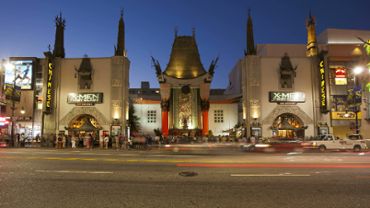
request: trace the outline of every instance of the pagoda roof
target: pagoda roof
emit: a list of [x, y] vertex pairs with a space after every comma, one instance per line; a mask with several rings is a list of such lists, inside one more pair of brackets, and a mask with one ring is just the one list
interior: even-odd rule
[[197, 45], [194, 36], [176, 36], [173, 44], [169, 62], [164, 72], [165, 75], [176, 78], [181, 79], [190, 79], [198, 77], [202, 75], [207, 74], [201, 62], [199, 53]]

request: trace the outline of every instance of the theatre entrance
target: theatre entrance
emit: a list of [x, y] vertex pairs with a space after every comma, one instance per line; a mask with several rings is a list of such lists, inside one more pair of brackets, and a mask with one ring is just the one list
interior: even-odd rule
[[68, 133], [70, 136], [74, 135], [80, 138], [82, 138], [87, 135], [91, 135], [97, 142], [99, 138], [99, 130], [101, 130], [102, 129], [98, 122], [97, 122], [96, 118], [88, 114], [77, 115], [74, 119], [73, 118], [69, 124], [68, 129]]
[[305, 129], [308, 127], [305, 127], [303, 121], [297, 116], [293, 114], [289, 113], [285, 113], [280, 115], [274, 120], [274, 121], [272, 125], [272, 135], [275, 137], [294, 139], [298, 138], [303, 139], [305, 135]]

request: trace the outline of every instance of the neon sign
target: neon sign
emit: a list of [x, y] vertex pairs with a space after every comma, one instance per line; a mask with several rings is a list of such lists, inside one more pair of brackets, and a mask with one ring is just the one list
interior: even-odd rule
[[341, 67], [340, 67], [336, 69], [335, 70], [335, 85], [347, 85], [347, 80], [346, 69]]
[[325, 70], [324, 60], [322, 58], [319, 63], [320, 82], [320, 107], [321, 113], [326, 113], [327, 111], [327, 104], [326, 87]]
[[53, 74], [54, 66], [52, 62], [53, 61], [49, 59], [48, 64], [47, 80], [46, 93], [46, 100], [45, 111], [46, 113], [50, 113], [52, 108], [52, 103], [53, 91], [52, 86], [53, 88]]

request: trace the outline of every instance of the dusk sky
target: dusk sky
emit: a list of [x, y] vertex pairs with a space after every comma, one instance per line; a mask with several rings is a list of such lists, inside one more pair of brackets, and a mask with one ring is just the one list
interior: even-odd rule
[[327, 28], [357, 29], [370, 30], [370, 0], [362, 0], [343, 1], [337, 0], [191, 0], [78, 0], [1, 0], [0, 11], [0, 59], [5, 59], [12, 56], [43, 57], [43, 52], [47, 51], [49, 43], [53, 48], [55, 29], [54, 17], [61, 12], [66, 19], [65, 42], [66, 58], [82, 57], [86, 54], [90, 57], [109, 57], [113, 55], [117, 38], [118, 22], [121, 8], [123, 8], [126, 33], [126, 49], [131, 62], [130, 73], [130, 87], [139, 87], [141, 81], [150, 81], [152, 87], [158, 87], [154, 69], [152, 66], [150, 56], [157, 58], [164, 70], [168, 62], [174, 37], [174, 28], [178, 27], [178, 35], [191, 35], [194, 27], [196, 31], [196, 38], [203, 65], [207, 70], [212, 59], [219, 56], [219, 61], [216, 70], [212, 88], [226, 88], [228, 81], [228, 74], [239, 59], [243, 57], [246, 44], [246, 30], [247, 10], [251, 9], [254, 27], [254, 36], [256, 44], [279, 43], [306, 43], [306, 34], [305, 21], [310, 10], [316, 18], [318, 34]]

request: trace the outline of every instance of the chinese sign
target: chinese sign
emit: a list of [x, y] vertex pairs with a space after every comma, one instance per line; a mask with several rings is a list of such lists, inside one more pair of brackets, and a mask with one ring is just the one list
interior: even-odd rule
[[327, 111], [327, 104], [326, 91], [326, 87], [325, 70], [324, 60], [325, 59], [321, 58], [319, 64], [319, 70], [320, 78], [319, 76], [320, 84], [320, 109], [322, 113], [326, 113]]
[[52, 104], [53, 90], [53, 78], [54, 66], [51, 59], [48, 59], [47, 79], [46, 93], [45, 110], [46, 113], [50, 113], [52, 108]]

